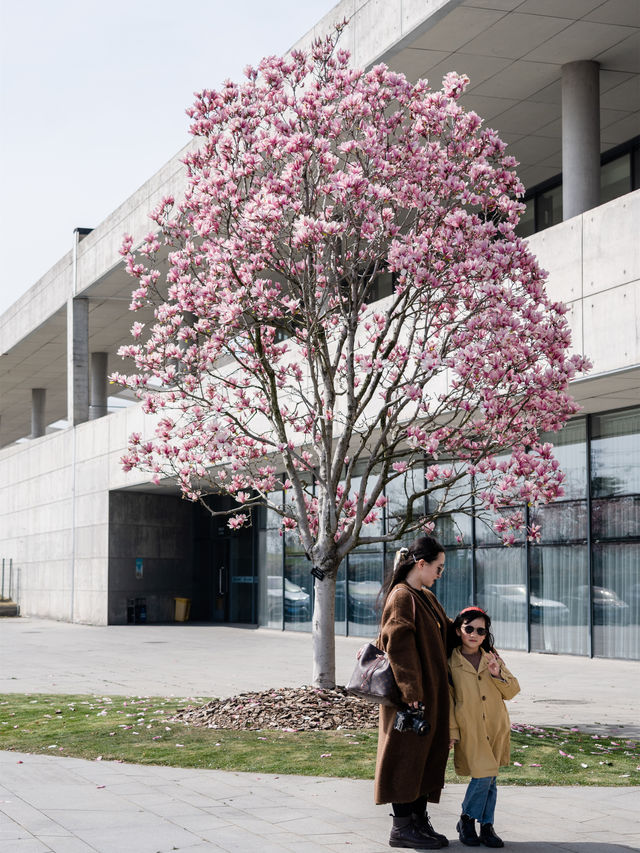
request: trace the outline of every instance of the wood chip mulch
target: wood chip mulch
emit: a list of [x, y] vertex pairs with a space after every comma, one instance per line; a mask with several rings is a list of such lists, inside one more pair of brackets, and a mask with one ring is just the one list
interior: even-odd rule
[[299, 688], [285, 688], [256, 692], [248, 692], [226, 699], [214, 700], [202, 706], [189, 706], [178, 710], [172, 719], [191, 725], [218, 729], [304, 731], [345, 729], [367, 729], [378, 728], [378, 707], [348, 694], [341, 685], [331, 689], [304, 686]]

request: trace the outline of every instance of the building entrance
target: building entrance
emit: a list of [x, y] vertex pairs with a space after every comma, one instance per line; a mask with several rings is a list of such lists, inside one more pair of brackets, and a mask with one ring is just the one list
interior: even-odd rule
[[[248, 624], [255, 624], [257, 620], [256, 605], [257, 577], [255, 562], [253, 527], [243, 528], [238, 531], [230, 531], [227, 524], [228, 516], [212, 516], [203, 506], [195, 506], [196, 515], [194, 529], [194, 601], [192, 607], [193, 620]], [[231, 506], [230, 499], [222, 496], [213, 496], [208, 499], [208, 504], [214, 510], [224, 510]]]
[[[256, 596], [257, 584], [253, 526], [232, 532], [227, 525], [228, 516], [213, 516], [204, 507], [167, 494], [130, 491], [110, 492], [109, 559], [109, 624], [121, 624], [129, 622], [168, 623], [175, 620], [176, 597], [190, 600], [189, 621], [257, 624]], [[219, 495], [208, 499], [213, 510], [225, 510], [232, 507], [229, 499]]]

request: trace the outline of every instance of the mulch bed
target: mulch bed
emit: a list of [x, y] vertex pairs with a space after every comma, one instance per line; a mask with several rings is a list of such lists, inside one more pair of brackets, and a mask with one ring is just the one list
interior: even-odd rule
[[172, 719], [191, 725], [218, 729], [304, 731], [347, 729], [372, 729], [378, 726], [378, 707], [348, 694], [341, 685], [331, 689], [304, 686], [299, 688], [285, 688], [256, 692], [248, 692], [226, 699], [214, 700], [202, 706], [190, 706], [178, 710]]

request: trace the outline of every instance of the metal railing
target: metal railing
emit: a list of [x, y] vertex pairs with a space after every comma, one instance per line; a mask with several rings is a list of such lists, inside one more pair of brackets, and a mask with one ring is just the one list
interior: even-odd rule
[[0, 601], [15, 601], [17, 592], [14, 583], [17, 579], [17, 571], [14, 575], [13, 563], [13, 559], [2, 558], [2, 563], [0, 583]]

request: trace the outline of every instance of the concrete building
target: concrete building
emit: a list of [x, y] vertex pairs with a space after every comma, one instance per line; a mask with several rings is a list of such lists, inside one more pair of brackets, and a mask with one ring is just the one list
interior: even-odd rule
[[[351, 20], [343, 36], [356, 64], [369, 66], [381, 60], [413, 79], [428, 77], [436, 87], [449, 70], [468, 74], [472, 82], [464, 98], [509, 144], [528, 192], [521, 229], [548, 272], [550, 294], [568, 304], [575, 346], [593, 360], [593, 371], [571, 389], [584, 409], [554, 441], [568, 480], [567, 497], [540, 512], [544, 522], [542, 543], [505, 549], [470, 523], [465, 547], [457, 546], [445, 528], [438, 532], [448, 546], [448, 570], [438, 592], [450, 613], [473, 600], [483, 602], [494, 617], [501, 647], [640, 659], [640, 335], [640, 4], [632, 0], [344, 0], [298, 43], [303, 46], [347, 16]], [[133, 401], [109, 396], [106, 376], [121, 364], [115, 352], [129, 337], [131, 279], [125, 274], [118, 251], [123, 233], [143, 234], [148, 212], [162, 195], [181, 192], [184, 180], [179, 154], [95, 229], [76, 229], [71, 250], [0, 318], [0, 557], [13, 565], [13, 594], [23, 613], [94, 624], [171, 620], [175, 597], [190, 598], [192, 619], [251, 623], [308, 631], [313, 595], [306, 562], [292, 541], [280, 537], [266, 516], [245, 533], [234, 534], [167, 488], [153, 487], [141, 473], [124, 474], [119, 463], [131, 431], [145, 432], [145, 417]], [[336, 630], [369, 636], [373, 630], [372, 604], [388, 556], [382, 546], [350, 556], [339, 577]]]

